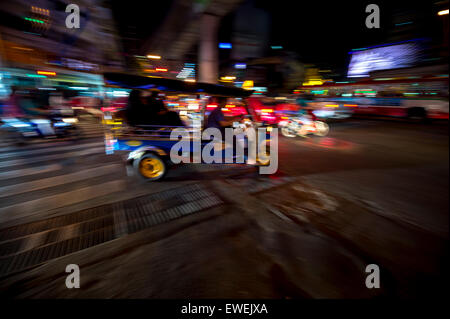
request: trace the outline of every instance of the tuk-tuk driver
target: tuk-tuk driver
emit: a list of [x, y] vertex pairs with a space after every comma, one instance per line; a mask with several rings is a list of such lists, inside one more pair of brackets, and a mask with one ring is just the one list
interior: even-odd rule
[[242, 120], [244, 115], [233, 116], [226, 119], [221, 109], [226, 106], [227, 101], [227, 97], [216, 97], [217, 106], [209, 115], [204, 129], [213, 127], [219, 129], [222, 135], [222, 140], [226, 139], [225, 138], [225, 127], [232, 127], [233, 122]]

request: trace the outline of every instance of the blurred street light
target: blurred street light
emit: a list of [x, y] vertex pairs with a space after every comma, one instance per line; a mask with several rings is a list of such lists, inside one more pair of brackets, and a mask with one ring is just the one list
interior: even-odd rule
[[248, 80], [244, 81], [244, 82], [242, 86], [243, 89], [251, 90], [253, 88], [254, 84], [253, 80]]
[[34, 74], [25, 74], [29, 77], [36, 78], [46, 78], [48, 77], [44, 75]]
[[232, 44], [230, 43], [219, 43], [219, 48], [224, 49], [230, 49], [232, 48]]
[[237, 78], [234, 76], [223, 76], [225, 77], [221, 77], [221, 80], [227, 81], [234, 80]]
[[43, 71], [39, 70], [35, 72], [39, 75], [53, 76], [56, 76], [56, 72], [48, 71]]
[[439, 14], [440, 16], [443, 15], [448, 15], [449, 13], [449, 9], [445, 9], [447, 10], [442, 10], [438, 12], [438, 16]]
[[147, 58], [150, 59], [159, 59], [157, 60], [161, 59], [161, 56], [155, 55], [147, 55]]
[[43, 24], [45, 23], [43, 20], [35, 19], [27, 17], [24, 17], [25, 20], [38, 23]]

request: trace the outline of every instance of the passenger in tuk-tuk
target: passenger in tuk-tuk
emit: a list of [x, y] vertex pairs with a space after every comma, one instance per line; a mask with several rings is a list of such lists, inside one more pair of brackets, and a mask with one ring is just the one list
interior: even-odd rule
[[154, 90], [150, 96], [144, 96], [141, 90], [132, 90], [130, 93], [126, 113], [128, 123], [133, 126], [145, 125], [166, 126], [185, 126], [176, 112], [172, 112], [168, 110], [162, 101], [158, 99], [158, 92]]
[[144, 119], [146, 119], [144, 106], [141, 100], [141, 92], [135, 89], [130, 92], [127, 105], [125, 114], [129, 125], [134, 126], [141, 125], [145, 124]]
[[[158, 124], [156, 125], [171, 126], [184, 126], [184, 124], [181, 119], [178, 113], [173, 111], [170, 111], [164, 103], [160, 100], [156, 98], [155, 98], [149, 103], [153, 103], [157, 113], [157, 120]], [[156, 95], [157, 97], [157, 92]]]

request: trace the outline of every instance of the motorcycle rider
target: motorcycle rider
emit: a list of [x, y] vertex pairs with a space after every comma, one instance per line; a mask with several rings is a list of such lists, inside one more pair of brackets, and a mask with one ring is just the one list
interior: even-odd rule
[[19, 99], [19, 104], [23, 112], [28, 119], [28, 121], [36, 125], [37, 127], [44, 136], [50, 136], [56, 134], [51, 124], [50, 115], [51, 115], [51, 111], [47, 109], [47, 105], [44, 105], [43, 100], [39, 98], [39, 92], [34, 89], [28, 89], [30, 90], [25, 90]]
[[[323, 129], [317, 130], [317, 118], [313, 111], [313, 107], [309, 104], [312, 100], [311, 96], [303, 94], [296, 100], [299, 105], [299, 109], [297, 112], [297, 116], [291, 119], [287, 127], [283, 127], [282, 130], [283, 135], [291, 137], [295, 136], [308, 137], [308, 133], [313, 132], [317, 135], [319, 134], [323, 134], [324, 130]], [[325, 135], [328, 131], [327, 128]], [[320, 124], [323, 126], [325, 124]]]
[[298, 112], [298, 117], [303, 120], [307, 121], [309, 123], [312, 121], [316, 121], [317, 119], [313, 112], [312, 111], [312, 105], [311, 107], [309, 103], [311, 103], [313, 98], [309, 95], [303, 94], [297, 100], [297, 102], [300, 106]]

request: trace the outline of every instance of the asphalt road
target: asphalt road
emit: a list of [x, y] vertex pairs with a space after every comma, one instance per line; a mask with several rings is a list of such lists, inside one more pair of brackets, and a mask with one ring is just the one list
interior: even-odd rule
[[[121, 155], [105, 155], [101, 129], [88, 127], [91, 137], [75, 143], [51, 141], [21, 148], [3, 145], [0, 152], [0, 292], [7, 297], [110, 298], [176, 298], [195, 297], [266, 298], [341, 297], [352, 298], [380, 296], [414, 297], [438, 293], [448, 262], [448, 124], [428, 125], [386, 121], [350, 120], [332, 125], [329, 137], [279, 138], [279, 172], [274, 176], [257, 176], [254, 169], [239, 166], [203, 165], [184, 165], [172, 170], [164, 181], [153, 183], [138, 182], [124, 167]], [[365, 288], [365, 264], [376, 263], [383, 269], [382, 289], [372, 290]], [[65, 264], [80, 264], [83, 288], [70, 290], [65, 287]]]

